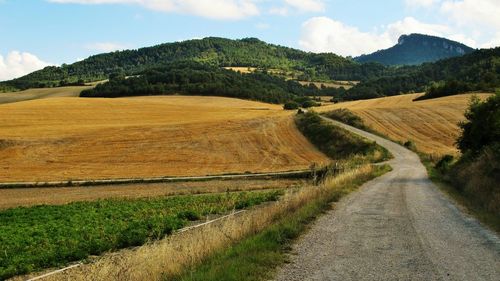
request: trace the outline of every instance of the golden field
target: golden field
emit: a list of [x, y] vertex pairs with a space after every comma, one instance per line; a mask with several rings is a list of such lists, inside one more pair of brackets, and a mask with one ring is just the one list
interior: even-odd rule
[[[409, 94], [405, 95], [366, 100], [347, 102], [325, 106], [317, 109], [317, 111], [326, 111], [341, 108], [347, 108], [362, 118], [366, 125], [383, 134], [388, 136], [392, 139], [404, 142], [411, 139], [416, 145], [418, 150], [425, 153], [441, 155], [446, 154], [458, 154], [455, 142], [460, 133], [459, 128], [457, 124], [464, 119], [464, 113], [467, 108], [472, 94], [459, 95], [419, 101], [413, 102], [413, 99], [423, 94]], [[491, 94], [476, 94], [483, 99], [487, 98]]]
[[0, 105], [0, 182], [117, 178], [135, 178], [165, 176], [201, 175], [231, 173], [281, 171], [301, 169], [307, 169], [312, 162], [324, 163], [329, 160], [305, 139], [296, 128], [290, 113], [282, 110], [281, 106], [227, 98], [209, 97], [162, 96], [111, 99], [55, 98], [34, 100]]
[[21, 101], [38, 99], [58, 97], [75, 97], [79, 96], [80, 92], [86, 89], [92, 88], [100, 82], [96, 82], [94, 83], [88, 85], [90, 86], [70, 86], [66, 87], [46, 88], [37, 88], [16, 92], [0, 93], [0, 104], [7, 103], [17, 102]]

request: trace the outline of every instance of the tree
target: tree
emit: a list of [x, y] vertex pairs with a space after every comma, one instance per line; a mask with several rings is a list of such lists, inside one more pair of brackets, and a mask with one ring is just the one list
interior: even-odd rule
[[471, 154], [475, 156], [487, 146], [494, 146], [499, 148], [500, 140], [500, 91], [497, 89], [496, 94], [487, 99], [485, 102], [481, 102], [477, 95], [472, 97], [469, 108], [465, 114], [466, 121], [459, 123], [462, 132], [457, 141], [458, 148], [460, 149], [463, 154]]
[[284, 104], [284, 109], [287, 110], [294, 110], [299, 108], [299, 104], [293, 101], [289, 101]]

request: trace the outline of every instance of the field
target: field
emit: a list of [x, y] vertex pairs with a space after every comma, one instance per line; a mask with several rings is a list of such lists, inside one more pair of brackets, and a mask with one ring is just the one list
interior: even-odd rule
[[306, 169], [314, 162], [319, 164], [327, 162], [328, 158], [320, 152], [302, 136], [295, 126], [290, 113], [282, 110], [281, 106], [228, 98], [208, 97], [164, 96], [110, 99], [55, 98], [43, 99], [0, 105], [0, 182], [116, 178], [135, 178], [165, 176], [198, 175], [233, 173], [280, 171]]
[[258, 69], [254, 67], [224, 67], [225, 69], [230, 70], [237, 72], [240, 72], [244, 74], [252, 73], [256, 71]]
[[110, 185], [87, 187], [35, 188], [0, 189], [0, 210], [10, 208], [22, 206], [44, 205], [60, 205], [73, 202], [86, 201], [94, 201], [102, 199], [113, 199], [124, 198], [128, 199], [164, 196], [183, 195], [245, 191], [251, 191], [273, 189], [286, 189], [299, 186], [305, 184], [304, 180], [283, 179], [267, 180], [256, 180], [247, 179], [243, 180], [216, 180], [193, 182], [159, 183], [149, 184], [138, 184]]
[[312, 83], [317, 87], [319, 88], [323, 87], [330, 88], [338, 88], [342, 87], [346, 89], [346, 90], [351, 88], [358, 83], [360, 82], [358, 81], [343, 81], [323, 82], [315, 82], [301, 81], [297, 81], [301, 84], [304, 85], [308, 85]]
[[24, 90], [24, 91], [5, 93], [0, 93], [0, 104], [7, 103], [17, 102], [21, 101], [47, 98], [62, 97], [78, 97], [81, 91], [87, 89], [94, 87], [97, 82], [87, 86], [71, 86], [67, 87], [47, 88], [39, 88]]
[[[471, 94], [452, 96], [415, 102], [411, 101], [422, 94], [411, 94], [398, 96], [367, 100], [348, 102], [325, 106], [316, 110], [319, 111], [326, 111], [339, 108], [347, 108], [362, 118], [365, 124], [379, 132], [388, 136], [392, 139], [404, 142], [411, 139], [416, 145], [419, 150], [425, 153], [441, 155], [446, 154], [458, 154], [455, 142], [460, 132], [457, 124], [464, 119], [464, 113], [467, 107], [471, 96]], [[478, 94], [479, 97], [486, 98], [490, 94]]]
[[59, 206], [40, 206], [28, 208], [16, 208], [0, 211], [0, 251], [0, 279], [45, 268], [63, 265], [69, 262], [83, 259], [91, 255], [97, 255], [106, 251], [141, 245], [150, 240], [160, 239], [192, 221], [199, 220], [209, 215], [219, 215], [235, 209], [242, 209], [270, 201], [275, 201], [284, 192], [276, 191], [261, 191], [263, 192], [213, 194], [194, 196], [163, 197], [134, 200], [102, 200], [94, 202], [80, 202]]

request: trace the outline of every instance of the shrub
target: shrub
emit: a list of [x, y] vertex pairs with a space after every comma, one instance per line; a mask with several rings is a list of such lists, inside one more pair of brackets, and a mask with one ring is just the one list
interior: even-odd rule
[[411, 140], [407, 140], [403, 145], [408, 149], [414, 151], [416, 150], [416, 144]]
[[299, 104], [293, 101], [290, 101], [285, 103], [283, 108], [286, 110], [295, 110], [299, 108]]
[[360, 129], [366, 130], [367, 128], [362, 119], [349, 110], [344, 108], [340, 108], [342, 109], [338, 109], [324, 113], [323, 115], [329, 118], [333, 119]]
[[454, 159], [455, 158], [451, 155], [445, 155], [436, 163], [435, 167], [439, 172], [444, 173], [448, 171], [449, 170]]
[[[298, 128], [318, 149], [330, 157], [337, 160], [345, 160], [357, 155], [361, 157], [361, 158], [366, 157], [373, 161], [384, 160], [389, 157], [389, 153], [374, 142], [371, 142], [344, 129], [324, 121], [317, 113], [309, 111], [301, 115], [297, 115], [296, 122]], [[365, 161], [366, 159], [361, 160]]]

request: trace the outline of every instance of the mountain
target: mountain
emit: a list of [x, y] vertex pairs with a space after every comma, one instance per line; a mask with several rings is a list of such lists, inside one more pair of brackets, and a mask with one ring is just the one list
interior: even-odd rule
[[161, 44], [156, 46], [132, 50], [120, 51], [92, 56], [84, 60], [68, 65], [64, 64], [60, 67], [48, 67], [11, 81], [0, 83], [0, 88], [12, 88], [23, 89], [37, 87], [52, 87], [80, 82], [88, 82], [106, 79], [113, 73], [120, 72], [130, 76], [151, 68], [178, 61], [192, 61], [208, 65], [220, 67], [232, 66], [253, 67], [277, 70], [281, 72], [290, 72], [297, 78], [303, 80], [361, 80], [376, 77], [385, 71], [385, 67], [379, 64], [360, 64], [350, 59], [328, 53], [318, 54], [310, 53], [290, 48], [266, 43], [255, 38], [249, 38], [238, 40], [233, 40], [222, 38], [210, 37], [203, 39]]
[[362, 63], [371, 62], [378, 62], [385, 65], [418, 65], [427, 62], [432, 62], [447, 58], [460, 56], [471, 53], [475, 50], [461, 43], [443, 38], [420, 34], [411, 34], [409, 35], [402, 35], [399, 39], [397, 45], [385, 50], [380, 50], [374, 53], [355, 58], [355, 61]]
[[427, 63], [417, 66], [407, 66], [399, 68], [399, 75], [385, 76], [374, 79], [363, 81], [347, 91], [342, 98], [347, 100], [373, 98], [377, 97], [397, 95], [402, 93], [417, 92], [422, 92], [437, 86], [444, 91], [460, 93], [467, 91], [484, 91], [493, 92], [496, 88], [500, 88], [500, 47], [495, 48], [478, 50], [466, 55], [442, 60], [432, 63]]

